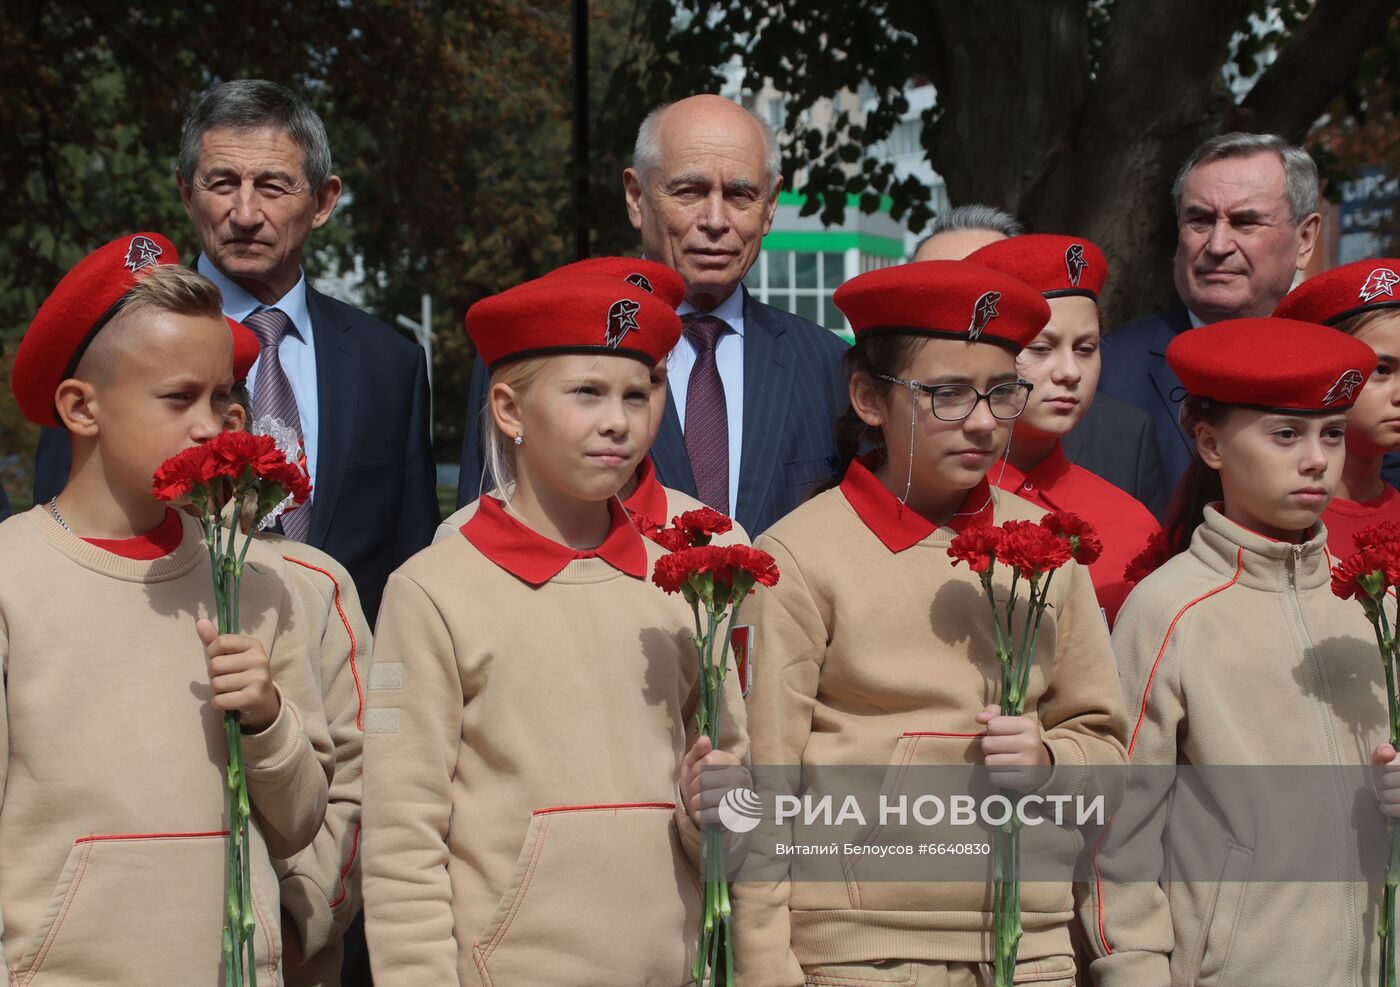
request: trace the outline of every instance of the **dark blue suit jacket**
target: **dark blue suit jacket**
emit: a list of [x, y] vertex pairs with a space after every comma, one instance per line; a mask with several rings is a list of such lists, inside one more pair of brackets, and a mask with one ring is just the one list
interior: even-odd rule
[[[733, 516], [754, 537], [803, 502], [816, 487], [835, 478], [839, 471], [834, 425], [849, 404], [848, 387], [840, 360], [847, 344], [827, 329], [751, 298], [745, 291], [744, 329], [744, 421], [738, 494]], [[482, 491], [483, 459], [480, 424], [485, 405], [488, 377], [479, 360], [473, 373], [464, 438], [458, 494], [459, 507], [479, 496]], [[674, 402], [668, 394], [665, 416], [651, 451], [661, 483], [695, 497], [697, 491]]]
[[1191, 326], [1185, 306], [1178, 304], [1164, 313], [1148, 316], [1114, 328], [1104, 338], [1102, 348], [1103, 364], [1098, 388], [1100, 393], [1108, 394], [1134, 405], [1148, 414], [1153, 421], [1169, 488], [1173, 490], [1195, 453], [1194, 440], [1186, 435], [1179, 423], [1178, 414], [1183, 391], [1179, 379], [1165, 364], [1166, 347], [1176, 335]]
[[[318, 457], [308, 543], [323, 550], [345, 566], [353, 578], [367, 617], [373, 624], [388, 575], [406, 559], [429, 544], [440, 517], [436, 496], [436, 476], [430, 438], [429, 393], [424, 351], [369, 314], [307, 287], [307, 306], [315, 335], [319, 414]], [[48, 502], [67, 482], [71, 450], [65, 431], [45, 428], [36, 460], [34, 503]]]

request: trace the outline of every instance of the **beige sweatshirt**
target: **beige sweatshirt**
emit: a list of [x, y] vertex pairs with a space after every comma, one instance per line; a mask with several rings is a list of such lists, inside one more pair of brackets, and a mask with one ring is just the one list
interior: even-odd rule
[[289, 860], [273, 862], [280, 876], [281, 906], [293, 920], [302, 947], [303, 965], [284, 971], [290, 987], [328, 987], [339, 984], [343, 939], [346, 929], [361, 906], [359, 849], [361, 811], [363, 688], [369, 672], [373, 638], [349, 573], [325, 552], [278, 535], [259, 536], [282, 555], [302, 620], [312, 670], [320, 689], [336, 756], [325, 819], [312, 844]]
[[[365, 728], [364, 891], [367, 935], [377, 987], [473, 984], [520, 987], [554, 984], [687, 984], [699, 917], [699, 833], [679, 803], [679, 765], [694, 739], [697, 661], [691, 639], [694, 618], [684, 601], [595, 557], [570, 560], [558, 575], [536, 588], [504, 570], [460, 534], [421, 551], [390, 577], [379, 619]], [[720, 746], [745, 758], [744, 712], [731, 663]], [[662, 549], [645, 541], [648, 576]]]
[[[945, 554], [955, 531], [942, 526], [895, 552], [880, 540], [839, 488], [820, 494], [769, 529], [755, 546], [772, 553], [783, 576], [773, 589], [760, 589], [745, 617], [757, 626], [758, 645], [748, 706], [753, 765], [801, 765], [805, 777], [827, 765], [890, 765], [894, 779], [902, 766], [981, 764], [976, 714], [996, 698], [997, 674], [991, 614], [978, 578]], [[849, 857], [846, 882], [807, 880], [735, 883], [735, 922], [742, 987], [802, 987], [804, 966], [881, 960], [984, 961], [991, 958], [990, 882], [919, 883], [861, 880], [862, 860]], [[1050, 609], [1041, 625], [1025, 711], [1039, 716], [1055, 765], [1122, 764], [1125, 716], [1108, 635], [1087, 571], [1072, 561], [1053, 578]], [[1069, 881], [1024, 885], [1022, 960], [1069, 954], [1072, 901]], [[1045, 512], [1008, 493], [993, 491], [991, 522], [1038, 518]], [[1059, 831], [1053, 851], [1070, 860], [1083, 842], [1077, 831]], [[1041, 793], [1077, 795], [1063, 771]], [[995, 581], [1004, 597], [1010, 577], [1002, 568]]]
[[[184, 540], [172, 554], [155, 561], [132, 561], [88, 544], [61, 528], [46, 508], [37, 507], [0, 525], [0, 652], [4, 673], [0, 707], [0, 955], [15, 987], [73, 984], [222, 984], [220, 943], [225, 883], [226, 745], [222, 714], [211, 706], [206, 659], [193, 625], [213, 608], [209, 558], [197, 522], [183, 517]], [[283, 561], [267, 546], [255, 543], [248, 555], [241, 595], [242, 632], [262, 642], [283, 702], [278, 717], [264, 732], [243, 737], [253, 815], [252, 877], [260, 983], [280, 984], [280, 934], [277, 881], [270, 855], [292, 856], [312, 842], [324, 817], [333, 754]]]
[[[1130, 760], [1137, 765], [1364, 765], [1386, 736], [1384, 683], [1374, 635], [1357, 602], [1338, 599], [1330, 590], [1325, 528], [1298, 546], [1255, 535], [1209, 507], [1188, 548], [1141, 582], [1129, 596], [1113, 632], [1130, 714]], [[1192, 787], [1168, 786], [1171, 772], [1134, 772], [1122, 807], [1107, 832], [1096, 863], [1101, 877], [1081, 909], [1096, 984], [1131, 987], [1177, 984], [1252, 984], [1365, 985], [1377, 982], [1375, 921], [1380, 892], [1364, 883], [1250, 880], [1273, 861], [1253, 859], [1256, 836], [1271, 831], [1273, 807], [1211, 786], [1240, 784], [1236, 775], [1201, 775]], [[1163, 851], [1163, 835], [1189, 805], [1210, 804], [1224, 831], [1216, 845], [1189, 848], [1225, 880], [1113, 881], [1113, 874], [1131, 858], [1135, 877], [1146, 860], [1167, 875], [1187, 862]], [[1325, 813], [1341, 833], [1359, 823], [1379, 825], [1379, 809], [1370, 790], [1328, 799], [1305, 798], [1309, 812]], [[1335, 873], [1355, 872], [1346, 839], [1307, 848]]]

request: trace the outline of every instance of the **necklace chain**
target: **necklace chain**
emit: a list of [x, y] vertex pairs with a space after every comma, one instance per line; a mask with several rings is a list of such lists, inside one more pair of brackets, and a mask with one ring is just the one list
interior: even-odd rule
[[72, 531], [59, 511], [56, 505], [56, 495], [49, 503], [49, 508], [53, 517], [62, 528], [71, 535]]

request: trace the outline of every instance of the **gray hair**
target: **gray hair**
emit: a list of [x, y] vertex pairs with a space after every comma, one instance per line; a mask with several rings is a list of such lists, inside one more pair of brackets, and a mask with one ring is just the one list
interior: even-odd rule
[[1011, 214], [989, 205], [973, 203], [957, 206], [936, 217], [925, 235], [916, 246], [916, 252], [921, 249], [935, 236], [943, 233], [968, 230], [983, 230], [1000, 234], [1008, 238], [1025, 234], [1025, 227]]
[[312, 189], [319, 189], [332, 175], [332, 163], [330, 147], [323, 121], [300, 97], [287, 88], [267, 80], [252, 79], [222, 82], [211, 87], [202, 94], [184, 119], [178, 161], [179, 176], [187, 183], [193, 180], [204, 135], [211, 129], [222, 127], [242, 131], [272, 127], [287, 133], [301, 149], [303, 172]]
[[1319, 208], [1319, 174], [1313, 158], [1301, 147], [1291, 144], [1276, 134], [1258, 134], [1233, 132], [1211, 138], [1199, 146], [1181, 167], [1172, 186], [1173, 208], [1179, 213], [1184, 182], [1195, 167], [1207, 162], [1271, 152], [1278, 156], [1285, 171], [1285, 189], [1290, 209], [1290, 221], [1295, 227]]
[[[644, 118], [638, 130], [634, 148], [633, 167], [644, 179], [661, 164], [661, 151], [658, 131], [660, 116], [674, 103], [666, 102], [655, 107]], [[758, 126], [763, 136], [766, 169], [770, 193], [781, 177], [781, 148], [772, 127], [763, 119], [748, 108], [736, 103]]]

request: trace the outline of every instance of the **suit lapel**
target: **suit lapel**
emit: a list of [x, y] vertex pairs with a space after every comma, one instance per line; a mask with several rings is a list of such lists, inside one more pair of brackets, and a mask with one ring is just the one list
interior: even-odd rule
[[317, 474], [313, 490], [312, 520], [308, 537], [312, 546], [323, 546], [343, 484], [345, 470], [351, 451], [351, 442], [360, 394], [359, 382], [360, 362], [358, 342], [349, 334], [349, 322], [338, 318], [324, 296], [307, 285], [307, 304], [315, 338], [315, 358], [317, 375], [319, 421]]
[[[1189, 457], [1195, 454], [1194, 442], [1187, 436], [1180, 423], [1180, 398], [1173, 396], [1183, 394], [1184, 390], [1177, 376], [1166, 363], [1165, 353], [1169, 339], [1163, 342], [1161, 354], [1153, 352], [1155, 367], [1149, 370], [1149, 379]], [[1174, 337], [1191, 328], [1190, 316], [1184, 304], [1179, 301], [1163, 313], [1163, 320]]]
[[743, 361], [744, 399], [739, 488], [733, 514], [754, 518], [769, 491], [777, 490], [785, 479], [777, 474], [781, 467], [779, 441], [790, 404], [793, 375], [784, 371], [789, 361], [789, 353], [782, 339], [787, 329], [779, 323], [767, 319], [765, 307], [753, 302], [744, 288], [744, 354]]
[[676, 406], [669, 388], [663, 420], [650, 453], [656, 466], [658, 477], [664, 485], [681, 491], [693, 497], [697, 496], [698, 492], [685, 444]]

